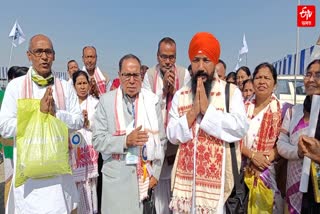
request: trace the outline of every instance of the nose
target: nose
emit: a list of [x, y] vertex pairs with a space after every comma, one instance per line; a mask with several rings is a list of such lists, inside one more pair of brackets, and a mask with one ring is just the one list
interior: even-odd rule
[[170, 58], [168, 56], [167, 59], [166, 57], [164, 61], [167, 63], [171, 62], [170, 61]]
[[198, 70], [205, 70], [204, 67], [204, 62], [205, 61], [201, 60], [200, 59], [199, 64]]
[[129, 84], [130, 82], [131, 84], [135, 83], [134, 76], [130, 76], [129, 80]]
[[41, 59], [47, 59], [48, 57], [46, 53], [46, 52], [43, 51], [41, 54]]
[[315, 75], [312, 74], [309, 79], [309, 81], [315, 81]]

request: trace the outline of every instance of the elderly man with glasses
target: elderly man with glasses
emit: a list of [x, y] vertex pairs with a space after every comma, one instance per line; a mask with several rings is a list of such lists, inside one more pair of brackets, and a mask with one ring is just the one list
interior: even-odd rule
[[[27, 56], [32, 63], [26, 75], [14, 79], [8, 84], [0, 112], [0, 135], [6, 138], [15, 137], [15, 140], [23, 139], [24, 136], [30, 135], [33, 130], [18, 130], [17, 125], [30, 122], [19, 116], [18, 105], [18, 100], [25, 99], [40, 99], [39, 110], [41, 115], [52, 119], [46, 123], [37, 120], [37, 124], [45, 133], [50, 128], [52, 120], [60, 119], [69, 129], [79, 129], [83, 126], [83, 121], [77, 97], [72, 86], [65, 81], [54, 77], [52, 70], [52, 65], [55, 58], [55, 52], [51, 41], [46, 35], [35, 35], [30, 40]], [[19, 142], [20, 147], [16, 145], [18, 141], [14, 142], [14, 173], [9, 198], [8, 205], [6, 209], [6, 213], [71, 213], [76, 211], [77, 204], [79, 199], [77, 190], [71, 174], [56, 174], [50, 177], [43, 175], [44, 178], [28, 178], [22, 186], [17, 186], [16, 182], [17, 174], [17, 167], [23, 168], [23, 164], [17, 165], [17, 155], [22, 145], [21, 140]], [[44, 140], [40, 142], [44, 147], [53, 145]], [[68, 139], [58, 143], [63, 143], [64, 148], [68, 148]], [[40, 155], [43, 159], [44, 155], [33, 151], [35, 157]], [[68, 153], [64, 163], [68, 166]], [[53, 151], [49, 151], [51, 157], [55, 155]], [[66, 135], [61, 136], [55, 135], [57, 139]], [[43, 176], [39, 173], [39, 177]]]
[[141, 88], [142, 81], [140, 60], [135, 55], [129, 54], [121, 58], [119, 64], [119, 71], [120, 87], [101, 96], [95, 115], [93, 133], [93, 144], [95, 149], [102, 154], [104, 162], [102, 170], [103, 177], [102, 194], [102, 204], [101, 213], [119, 213], [124, 214], [139, 213], [143, 214], [143, 202], [148, 196], [148, 191], [155, 187], [159, 179], [162, 164], [164, 156], [164, 144], [166, 140], [165, 132], [162, 120], [159, 98], [156, 94]]

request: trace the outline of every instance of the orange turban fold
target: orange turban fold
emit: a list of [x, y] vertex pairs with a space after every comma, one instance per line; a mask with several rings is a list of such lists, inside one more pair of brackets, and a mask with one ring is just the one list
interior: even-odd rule
[[217, 64], [220, 57], [220, 46], [219, 42], [211, 33], [205, 32], [197, 32], [193, 37], [189, 45], [189, 57], [191, 62], [197, 54], [203, 54], [207, 56], [214, 64]]

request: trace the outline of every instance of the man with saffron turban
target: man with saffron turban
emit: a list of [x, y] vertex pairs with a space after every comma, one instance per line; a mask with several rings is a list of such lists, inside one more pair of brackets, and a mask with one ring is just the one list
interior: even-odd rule
[[[228, 143], [238, 141], [244, 136], [248, 128], [244, 105], [241, 96], [240, 90], [231, 84], [230, 87], [230, 113], [228, 113], [225, 104], [225, 94], [226, 82], [218, 78], [215, 68], [220, 56], [220, 46], [219, 42], [212, 34], [205, 32], [201, 32], [194, 35], [189, 46], [189, 56], [191, 63], [191, 81], [185, 86], [176, 92], [172, 102], [172, 107], [169, 113], [169, 122], [167, 128], [167, 136], [170, 142], [179, 146], [172, 174], [172, 187], [173, 195], [170, 206], [174, 213], [224, 213], [224, 203], [229, 196], [234, 186], [230, 149]], [[239, 146], [236, 142], [236, 147], [238, 162], [240, 161], [240, 155]]]

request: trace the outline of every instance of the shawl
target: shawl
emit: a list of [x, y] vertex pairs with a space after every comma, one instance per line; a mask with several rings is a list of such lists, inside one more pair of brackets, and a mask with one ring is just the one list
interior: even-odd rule
[[[146, 169], [148, 164], [151, 164], [151, 160], [160, 160], [162, 156], [161, 141], [160, 143], [158, 122], [156, 110], [154, 106], [158, 99], [156, 95], [152, 94], [144, 89], [141, 89], [141, 91], [133, 103], [134, 107], [134, 128], [131, 122], [127, 128], [125, 122], [123, 108], [123, 94], [121, 86], [120, 88], [116, 89], [115, 104], [116, 132], [112, 135], [117, 136], [124, 135], [128, 135], [137, 127], [142, 126], [142, 130], [148, 131], [149, 138], [145, 145], [146, 145], [147, 162], [143, 162], [141, 156], [141, 151], [139, 152], [139, 156], [137, 166], [137, 174], [139, 186], [139, 197], [141, 201], [148, 196], [149, 176], [148, 172]], [[139, 150], [143, 150], [140, 147]]]
[[[52, 95], [55, 96], [53, 100], [57, 100], [57, 104], [60, 109], [65, 110], [66, 108], [64, 99], [65, 99], [63, 88], [60, 79], [56, 78], [54, 78], [54, 86], [56, 91], [56, 95]], [[23, 98], [32, 98], [32, 77], [31, 77], [33, 69], [32, 66], [31, 66], [28, 71], [28, 72], [25, 76], [25, 80], [24, 80], [21, 93], [22, 93], [21, 96]]]
[[[221, 195], [223, 165], [224, 142], [217, 138], [208, 134], [201, 129], [196, 131], [198, 124], [194, 122], [191, 129], [195, 137], [190, 141], [180, 144], [176, 159], [177, 162], [173, 187], [173, 197], [169, 207], [178, 212], [184, 212], [189, 213], [191, 208], [192, 198], [192, 189], [194, 178], [195, 180], [195, 205], [196, 213], [210, 213], [216, 211]], [[193, 101], [192, 91], [190, 86], [184, 86], [180, 92], [179, 96], [178, 111], [180, 116], [182, 116], [188, 112], [192, 107]], [[216, 79], [211, 90], [209, 99], [210, 105], [212, 105], [218, 110], [224, 111], [225, 105], [225, 100], [220, 91], [220, 80]], [[195, 178], [193, 173], [194, 161], [194, 151], [196, 154], [196, 167]]]
[[[100, 67], [96, 67], [94, 73], [94, 78], [96, 82], [99, 92], [99, 95], [101, 95], [105, 93], [106, 93], [106, 89], [107, 83], [109, 80], [109, 79], [105, 77], [99, 68]], [[84, 67], [83, 65], [83, 70], [86, 71], [85, 65]]]
[[[255, 151], [269, 151], [274, 148], [275, 145], [280, 132], [281, 124], [282, 123], [281, 116], [281, 106], [280, 101], [272, 94], [270, 103], [265, 107], [265, 109], [258, 113], [263, 113], [263, 117], [262, 119], [255, 138], [251, 145], [246, 145], [249, 149], [253, 149]], [[247, 101], [245, 104], [247, 115], [249, 120], [253, 119], [253, 115], [256, 101], [254, 96], [251, 101]]]

